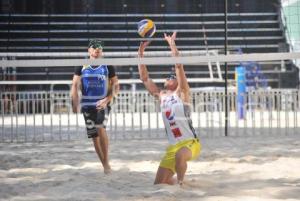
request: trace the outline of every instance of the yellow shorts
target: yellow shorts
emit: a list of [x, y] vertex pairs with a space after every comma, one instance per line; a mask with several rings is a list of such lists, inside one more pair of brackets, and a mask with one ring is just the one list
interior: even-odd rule
[[193, 160], [199, 156], [201, 148], [201, 143], [200, 145], [199, 139], [190, 139], [180, 142], [176, 143], [178, 144], [168, 146], [165, 154], [161, 161], [159, 166], [165, 168], [172, 170], [174, 174], [176, 172], [175, 169], [175, 157], [178, 150], [184, 147], [188, 148], [192, 153], [192, 158], [189, 160]]

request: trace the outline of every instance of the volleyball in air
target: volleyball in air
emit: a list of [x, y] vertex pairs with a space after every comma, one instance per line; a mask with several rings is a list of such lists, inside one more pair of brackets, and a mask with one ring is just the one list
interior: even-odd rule
[[149, 19], [144, 19], [138, 22], [138, 34], [142, 37], [149, 38], [153, 36], [156, 30], [156, 27], [153, 21]]

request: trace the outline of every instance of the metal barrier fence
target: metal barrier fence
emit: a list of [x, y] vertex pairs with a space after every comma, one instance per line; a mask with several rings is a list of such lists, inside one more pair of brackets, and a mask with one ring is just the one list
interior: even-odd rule
[[[81, 139], [86, 138], [86, 134], [84, 122], [82, 114], [74, 114], [72, 111], [69, 91], [61, 91], [51, 92], [42, 91], [38, 92], [19, 92], [15, 93], [7, 92], [0, 92], [0, 106], [1, 116], [0, 123], [1, 127], [0, 132], [0, 142], [24, 142], [47, 141], [57, 141]], [[244, 108], [246, 112], [244, 119], [239, 119], [236, 110], [236, 95], [234, 91], [230, 91], [228, 97], [229, 119], [229, 136], [273, 135], [286, 134], [295, 134], [299, 133], [300, 121], [300, 90], [268, 90], [266, 91], [256, 91], [248, 92], [245, 98], [245, 103]], [[112, 110], [109, 119], [107, 130], [111, 139], [124, 139], [157, 138], [165, 137], [165, 132], [160, 112], [159, 103], [148, 92], [142, 91], [133, 92], [129, 91], [121, 91], [112, 106]], [[211, 91], [193, 91], [191, 105], [191, 117], [197, 132], [200, 136], [224, 136], [225, 116], [224, 112], [225, 96], [223, 91], [209, 90]]]

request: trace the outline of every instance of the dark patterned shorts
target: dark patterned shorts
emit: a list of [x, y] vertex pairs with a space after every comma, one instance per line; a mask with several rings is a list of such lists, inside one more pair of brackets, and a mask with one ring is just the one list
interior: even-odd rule
[[95, 108], [82, 108], [82, 112], [84, 117], [87, 131], [88, 138], [93, 138], [98, 136], [98, 134], [97, 132], [99, 128], [106, 128], [107, 122], [108, 122], [108, 118], [111, 108], [112, 107], [108, 106], [106, 108], [102, 110], [98, 110]]

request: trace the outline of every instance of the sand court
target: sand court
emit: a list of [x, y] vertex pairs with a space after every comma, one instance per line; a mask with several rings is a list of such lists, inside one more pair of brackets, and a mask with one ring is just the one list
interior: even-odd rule
[[155, 174], [161, 157], [167, 144], [167, 140], [156, 139], [141, 140], [111, 141], [110, 150], [111, 165], [113, 170], [112, 174], [105, 175], [89, 140], [68, 141], [64, 142], [29, 143], [2, 143], [0, 150], [0, 200], [10, 200], [14, 201], [33, 200], [96, 200], [100, 201], [117, 200], [145, 200], [149, 201], [164, 200], [170, 201], [177, 200], [279, 200], [300, 200], [300, 174], [299, 170], [300, 164], [300, 137], [296, 135], [282, 136], [224, 137], [202, 138], [202, 150], [200, 158], [189, 163], [189, 167], [186, 177], [186, 186], [182, 189], [177, 186], [159, 185], [153, 185]]

